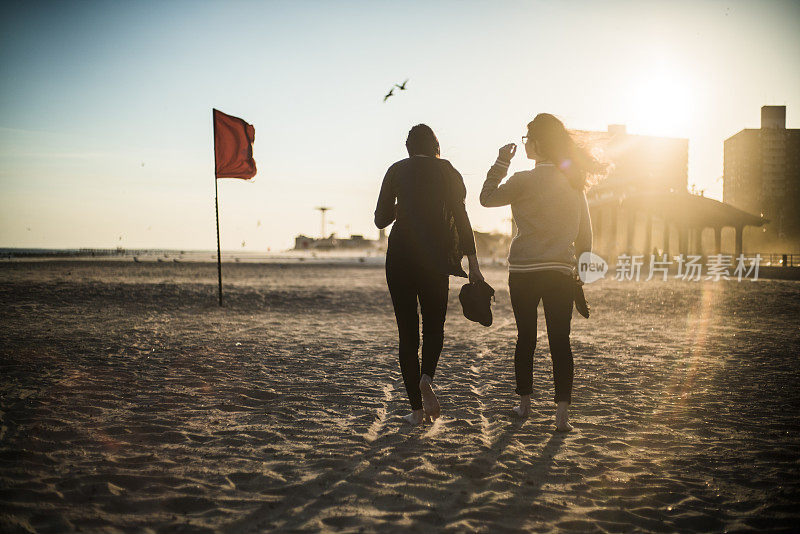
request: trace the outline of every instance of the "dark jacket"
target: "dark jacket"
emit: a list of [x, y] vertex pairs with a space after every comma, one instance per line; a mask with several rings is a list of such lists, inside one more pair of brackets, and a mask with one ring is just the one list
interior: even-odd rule
[[383, 228], [394, 222], [389, 241], [387, 254], [401, 256], [415, 266], [432, 272], [467, 277], [460, 264], [462, 256], [475, 254], [474, 237], [464, 203], [466, 192], [462, 176], [447, 160], [422, 156], [413, 156], [393, 164], [388, 170], [383, 181], [375, 212], [375, 223], [378, 228]]

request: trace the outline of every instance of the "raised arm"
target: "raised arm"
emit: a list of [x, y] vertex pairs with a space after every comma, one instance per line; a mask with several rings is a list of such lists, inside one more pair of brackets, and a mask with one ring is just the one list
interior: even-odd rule
[[500, 183], [507, 174], [510, 162], [516, 150], [516, 145], [510, 144], [503, 147], [499, 150], [499, 155], [496, 161], [489, 170], [480, 194], [480, 202], [483, 207], [497, 207], [510, 204], [518, 196], [517, 184], [513, 177], [501, 186]]
[[389, 167], [383, 180], [376, 207], [374, 217], [375, 224], [379, 229], [383, 229], [394, 221], [396, 217], [396, 193], [394, 185], [393, 172], [393, 167]]
[[590, 214], [588, 207], [588, 202], [584, 191], [580, 193], [581, 201], [581, 217], [579, 225], [578, 234], [575, 241], [575, 253], [578, 260], [583, 252], [591, 252], [593, 243], [593, 235]]

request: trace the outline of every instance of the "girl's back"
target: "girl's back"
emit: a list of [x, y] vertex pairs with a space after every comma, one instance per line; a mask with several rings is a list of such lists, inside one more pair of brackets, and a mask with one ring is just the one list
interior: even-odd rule
[[516, 201], [511, 202], [512, 214], [519, 230], [512, 242], [509, 257], [510, 264], [527, 264], [543, 262], [552, 262], [575, 263], [574, 242], [577, 238], [584, 200], [583, 194], [571, 187], [566, 179], [554, 165], [540, 164], [533, 170], [520, 174], [522, 192]]
[[482, 205], [489, 206], [511, 205], [514, 220], [517, 225], [517, 233], [513, 238], [508, 258], [510, 271], [527, 271], [547, 267], [570, 271], [576, 263], [576, 245], [579, 251], [585, 249], [587, 240], [591, 243], [588, 207], [584, 193], [573, 188], [565, 176], [552, 164], [540, 163], [532, 170], [515, 173], [502, 186], [496, 186], [504, 174], [504, 169], [491, 169], [481, 196]]

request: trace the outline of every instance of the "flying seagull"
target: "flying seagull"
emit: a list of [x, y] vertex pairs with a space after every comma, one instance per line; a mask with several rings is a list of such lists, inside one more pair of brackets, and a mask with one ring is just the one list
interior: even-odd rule
[[402, 84], [402, 85], [395, 84], [395, 87], [399, 88], [401, 90], [406, 90], [406, 85], [409, 80], [407, 78]]
[[383, 100], [384, 104], [388, 99], [389, 97], [393, 96], [393, 93], [394, 87], [384, 96]]

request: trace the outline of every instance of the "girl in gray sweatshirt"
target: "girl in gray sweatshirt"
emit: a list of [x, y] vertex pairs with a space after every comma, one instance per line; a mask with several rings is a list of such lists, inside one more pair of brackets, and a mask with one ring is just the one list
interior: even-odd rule
[[569, 339], [577, 258], [592, 247], [592, 228], [585, 191], [588, 175], [601, 173], [605, 168], [575, 143], [559, 119], [549, 114], [539, 114], [528, 126], [528, 133], [523, 138], [527, 158], [537, 161], [534, 169], [516, 173], [501, 185], [517, 147], [513, 143], [500, 147], [498, 159], [489, 170], [480, 195], [481, 204], [487, 208], [510, 205], [517, 232], [512, 241], [509, 254], [509, 288], [518, 331], [515, 359], [516, 391], [520, 396], [520, 405], [513, 409], [518, 416], [527, 417], [530, 413], [533, 360], [537, 335], [537, 317], [539, 300], [543, 302], [554, 375], [557, 431], [571, 430], [568, 420], [568, 407], [571, 402], [574, 364]]

